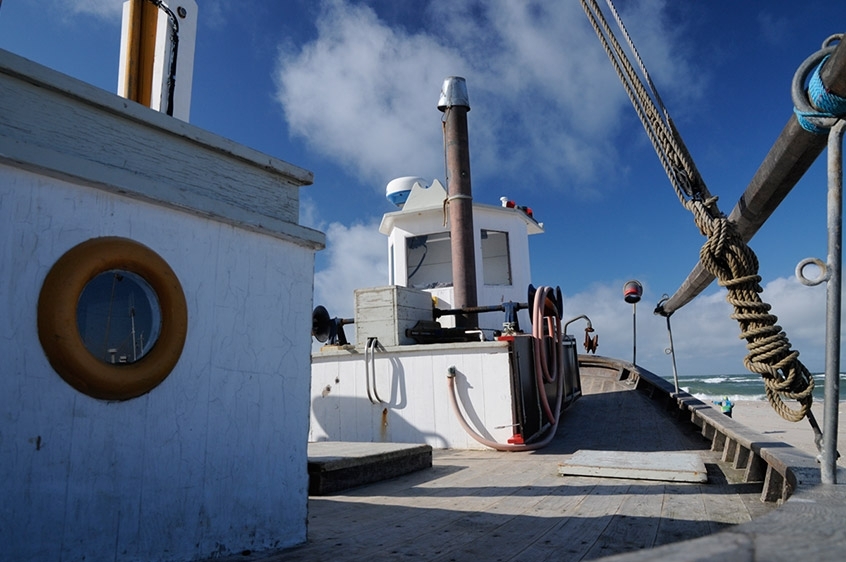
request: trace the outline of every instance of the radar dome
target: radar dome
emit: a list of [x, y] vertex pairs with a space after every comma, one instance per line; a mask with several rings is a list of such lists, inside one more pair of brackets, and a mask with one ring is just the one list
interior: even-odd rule
[[415, 184], [419, 184], [423, 188], [429, 187], [429, 183], [425, 178], [413, 176], [407, 176], [394, 179], [387, 184], [386, 193], [386, 198], [397, 207], [402, 208]]

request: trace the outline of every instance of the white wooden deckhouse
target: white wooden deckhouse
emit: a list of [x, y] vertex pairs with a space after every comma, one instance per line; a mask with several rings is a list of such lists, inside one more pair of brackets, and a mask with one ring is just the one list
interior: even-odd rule
[[[408, 177], [395, 179], [388, 187], [388, 195], [406, 192], [401, 199], [400, 210], [384, 214], [379, 231], [388, 237], [389, 273], [389, 284], [425, 290], [437, 298], [439, 308], [453, 307], [453, 297], [449, 229], [445, 220], [447, 192], [438, 180], [427, 182], [420, 178]], [[473, 202], [474, 238], [476, 251], [477, 291], [479, 305], [495, 305], [510, 301], [525, 302], [531, 278], [528, 235], [543, 233], [543, 225], [512, 203], [509, 207], [505, 197], [501, 206]], [[502, 330], [502, 316], [498, 314], [484, 314], [479, 317], [480, 327], [487, 330]], [[528, 314], [521, 310], [520, 324], [528, 328]], [[444, 317], [441, 324], [450, 325], [451, 317]]]
[[[0, 355], [3, 365], [0, 380], [0, 499], [0, 532], [3, 560], [192, 560], [283, 548], [306, 540], [308, 403], [314, 254], [324, 246], [324, 234], [298, 225], [299, 188], [312, 182], [312, 173], [0, 50]], [[103, 273], [113, 288], [139, 278], [155, 289], [147, 309], [160, 309], [145, 329], [140, 297], [112, 308], [110, 331], [131, 320], [120, 340], [138, 341], [123, 350], [111, 345], [100, 360], [83, 337], [98, 306], [83, 308], [85, 290]], [[98, 275], [76, 293], [62, 276], [77, 279], [81, 271]], [[167, 370], [146, 361], [169, 349]], [[75, 321], [59, 322], [69, 310]], [[140, 387], [124, 384], [137, 376]], [[47, 277], [58, 281], [45, 291]]]
[[[424, 443], [436, 448], [482, 449], [486, 448], [465, 431], [450, 406], [447, 389], [447, 374], [451, 369], [458, 373], [458, 390], [467, 413], [485, 437], [504, 444], [522, 430], [515, 428], [515, 410], [532, 401], [513, 382], [532, 373], [528, 336], [514, 342], [493, 340], [494, 331], [503, 330], [504, 311], [479, 314], [480, 332], [475, 342], [418, 343], [406, 332], [420, 321], [432, 321], [433, 308], [450, 309], [453, 303], [449, 230], [444, 219], [446, 191], [437, 179], [430, 184], [421, 178], [403, 177], [388, 184], [388, 198], [401, 204], [401, 210], [384, 214], [379, 231], [388, 236], [388, 254], [391, 285], [355, 290], [355, 346], [325, 346], [312, 357], [312, 396], [310, 441], [343, 441]], [[543, 232], [543, 228], [526, 210], [504, 204], [499, 206], [474, 203], [473, 212], [477, 281], [480, 306], [496, 306], [506, 302], [526, 303], [530, 277], [528, 235]], [[527, 311], [521, 309], [520, 328], [531, 330]], [[440, 326], [454, 326], [450, 316], [440, 317]], [[516, 359], [515, 347], [520, 349], [523, 359]], [[526, 416], [540, 418], [536, 410]]]

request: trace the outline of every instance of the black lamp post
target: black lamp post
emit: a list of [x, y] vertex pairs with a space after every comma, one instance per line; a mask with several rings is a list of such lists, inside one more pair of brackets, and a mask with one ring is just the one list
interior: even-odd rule
[[633, 358], [632, 363], [636, 366], [636, 305], [642, 297], [643, 289], [641, 283], [636, 280], [631, 280], [624, 284], [623, 290], [624, 300], [633, 305]]

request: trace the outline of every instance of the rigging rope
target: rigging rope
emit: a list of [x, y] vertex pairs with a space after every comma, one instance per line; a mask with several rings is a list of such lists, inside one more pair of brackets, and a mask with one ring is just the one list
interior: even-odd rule
[[[807, 416], [815, 432], [819, 447], [821, 432], [811, 411], [814, 378], [798, 358], [799, 352], [791, 350], [788, 338], [777, 322], [777, 316], [770, 314], [771, 306], [762, 300], [757, 257], [740, 236], [735, 227], [717, 207], [717, 197], [711, 196], [647, 72], [643, 63], [611, 0], [606, 1], [641, 70], [649, 89], [645, 85], [609, 26], [595, 0], [580, 0], [583, 8], [622, 83], [670, 181], [682, 205], [693, 214], [695, 224], [707, 240], [700, 251], [700, 258], [705, 268], [717, 278], [719, 284], [728, 290], [727, 300], [734, 308], [733, 318], [740, 324], [740, 339], [746, 339], [748, 354], [744, 360], [745, 368], [762, 376], [766, 389], [766, 395], [773, 408], [785, 419], [796, 422]], [[785, 398], [798, 402], [798, 408], [791, 408], [784, 402]]]

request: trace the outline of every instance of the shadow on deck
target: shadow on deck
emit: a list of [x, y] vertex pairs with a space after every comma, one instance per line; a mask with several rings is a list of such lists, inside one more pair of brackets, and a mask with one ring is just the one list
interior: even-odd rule
[[[822, 486], [816, 461], [805, 453], [752, 431], [687, 394], [675, 395], [670, 384], [648, 371], [604, 358], [581, 357], [583, 395], [563, 416], [556, 439], [545, 449], [529, 453], [504, 453], [492, 451], [435, 450], [433, 467], [331, 496], [310, 498], [308, 544], [271, 555], [238, 557], [266, 562], [306, 560], [512, 560], [586, 560], [611, 557], [616, 560], [792, 560], [809, 555], [821, 560], [840, 559], [846, 550], [846, 486]], [[580, 449], [646, 452], [695, 451], [704, 459], [709, 478], [708, 484], [683, 483], [556, 475], [557, 464]]]

